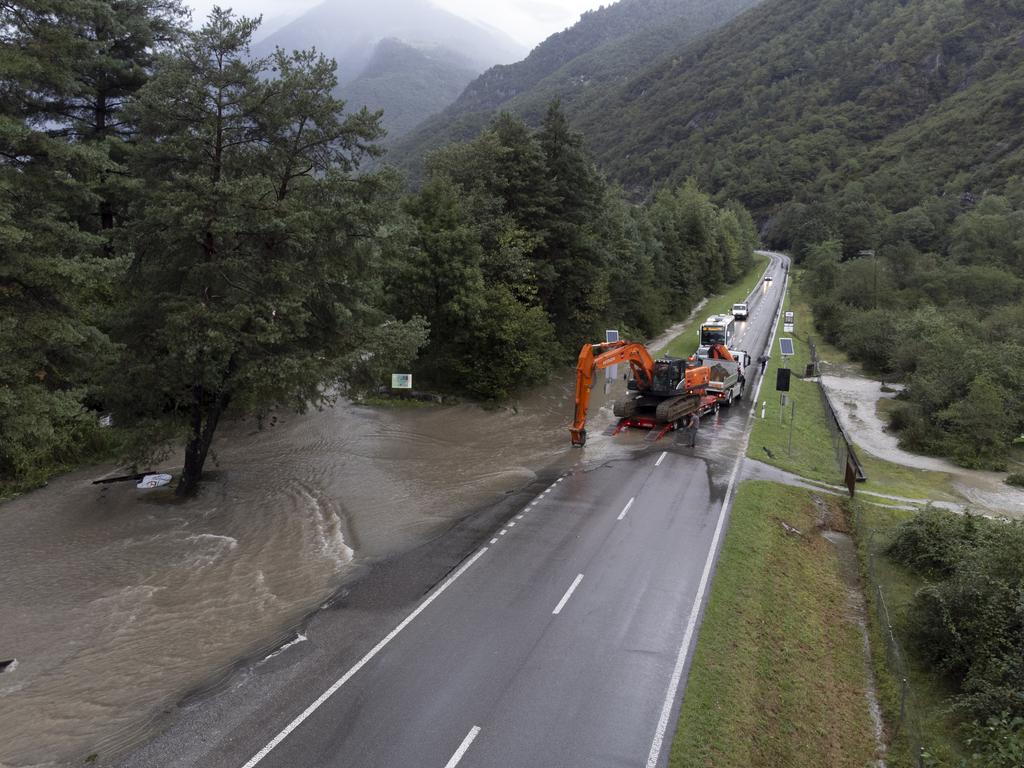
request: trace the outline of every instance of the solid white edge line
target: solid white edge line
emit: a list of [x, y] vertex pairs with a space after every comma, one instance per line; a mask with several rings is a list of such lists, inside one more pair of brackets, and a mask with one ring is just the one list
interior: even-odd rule
[[386, 636], [300, 714], [294, 719], [261, 750], [244, 764], [243, 768], [253, 768], [290, 734], [310, 716], [382, 650], [435, 600], [442, 594], [484, 554], [488, 551], [488, 547], [483, 547], [420, 603], [420, 605]]
[[617, 518], [617, 520], [623, 520], [631, 507], [634, 503], [635, 497], [631, 497], [627, 504], [625, 506], [622, 511]]
[[456, 767], [482, 729], [478, 726], [473, 726], [459, 747], [446, 764], [445, 768], [454, 768]]
[[655, 465], [655, 467], [659, 467], [660, 466], [667, 455], [667, 452], [662, 452], [662, 453], [657, 461]]
[[558, 615], [564, 607], [584, 577], [583, 574], [579, 574], [575, 579], [567, 591], [563, 596], [552, 613], [552, 615]]
[[[727, 488], [702, 574], [697, 593], [689, 618], [670, 681], [645, 768], [656, 768], [659, 760], [672, 709], [675, 702], [698, 619], [700, 614], [726, 517], [726, 511], [729, 507], [735, 488], [736, 478], [744, 460], [749, 441], [750, 429], [756, 411], [756, 407], [749, 412], [742, 447], [732, 470]], [[788, 279], [788, 274], [779, 303], [779, 310], [774, 321], [768, 347], [770, 349], [784, 300]], [[759, 381], [757, 392], [761, 389]]]

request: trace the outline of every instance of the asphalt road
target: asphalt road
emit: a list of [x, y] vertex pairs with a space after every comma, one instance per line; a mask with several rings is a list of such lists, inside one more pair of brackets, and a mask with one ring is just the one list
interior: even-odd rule
[[[756, 376], [748, 376], [748, 392], [742, 401], [703, 422], [696, 450], [686, 447], [671, 434], [635, 458], [546, 479], [545, 485], [476, 517], [447, 541], [383, 566], [376, 579], [338, 604], [346, 611], [323, 612], [316, 637], [334, 637], [336, 646], [291, 651], [230, 681], [229, 686], [187, 704], [176, 727], [120, 763], [125, 766], [212, 766], [216, 768], [411, 767], [464, 768], [665, 766], [691, 651], [727, 519], [732, 484], [745, 446]], [[775, 280], [755, 287], [739, 344], [756, 359], [766, 344], [784, 284], [783, 258], [773, 255], [768, 271]]]

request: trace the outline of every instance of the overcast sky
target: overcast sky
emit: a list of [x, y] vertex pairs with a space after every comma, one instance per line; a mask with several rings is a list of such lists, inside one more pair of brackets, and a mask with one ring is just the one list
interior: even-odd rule
[[[462, 17], [479, 21], [501, 29], [518, 41], [531, 48], [550, 35], [572, 25], [583, 11], [613, 4], [614, 0], [432, 0], [438, 5]], [[215, 4], [234, 9], [238, 13], [251, 16], [263, 13], [265, 25], [274, 26], [281, 17], [298, 15], [301, 11], [318, 4], [321, 0], [185, 0], [193, 10], [193, 18], [202, 19]]]

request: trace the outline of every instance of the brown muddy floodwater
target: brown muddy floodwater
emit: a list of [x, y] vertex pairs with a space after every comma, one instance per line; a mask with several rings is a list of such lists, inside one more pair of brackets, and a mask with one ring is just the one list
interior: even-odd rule
[[303, 415], [279, 414], [276, 425], [259, 433], [248, 423], [228, 424], [215, 440], [216, 464], [197, 499], [176, 504], [168, 490], [138, 491], [132, 483], [95, 487], [90, 481], [116, 471], [110, 466], [64, 476], [43, 488], [0, 506], [0, 659], [17, 658], [17, 664], [0, 675], [0, 768], [78, 764], [92, 752], [113, 753], [149, 735], [154, 717], [186, 693], [215, 679], [240, 658], [269, 650], [298, 621], [334, 593], [359, 560], [399, 552], [417, 544], [471, 510], [530, 483], [541, 469], [596, 463], [640, 449], [642, 435], [623, 435], [612, 442], [601, 430], [612, 421], [610, 398], [624, 387], [619, 375], [606, 398], [601, 382], [594, 388], [588, 445], [582, 450], [569, 449], [572, 379], [568, 370], [558, 382], [532, 391], [508, 407], [489, 412], [476, 406], [371, 409], [340, 402], [336, 407]]

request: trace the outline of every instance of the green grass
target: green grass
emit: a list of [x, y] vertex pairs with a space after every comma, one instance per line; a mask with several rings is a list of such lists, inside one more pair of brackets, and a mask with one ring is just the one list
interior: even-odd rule
[[664, 348], [656, 353], [661, 356], [687, 357], [695, 352], [698, 346], [698, 334], [699, 326], [708, 315], [730, 313], [733, 304], [742, 302], [748, 295], [759, 284], [769, 257], [755, 252], [753, 267], [724, 293], [710, 297], [704, 309]]
[[[890, 618], [907, 664], [908, 681], [912, 692], [909, 704], [910, 716], [917, 721], [924, 747], [940, 766], [955, 766], [967, 753], [959, 736], [959, 722], [949, 710], [948, 701], [953, 692], [943, 680], [915, 661], [906, 639], [907, 613], [915, 593], [924, 585], [924, 581], [883, 554], [898, 526], [915, 514], [904, 510], [885, 509], [853, 501], [857, 523], [855, 531], [862, 560], [866, 573], [869, 553], [874, 551], [874, 575], [881, 589]], [[868, 589], [872, 652], [884, 715], [891, 731], [899, 716], [900, 702], [898, 681], [887, 666], [885, 641], [879, 623], [873, 590]], [[906, 730], [891, 745], [890, 768], [917, 766], [912, 760]]]
[[[763, 482], [745, 482], [739, 487], [695, 653], [670, 760], [671, 768], [775, 768], [817, 766], [860, 768], [871, 763], [875, 749], [871, 723], [866, 704], [863, 648], [859, 628], [849, 617], [847, 593], [833, 546], [816, 533], [816, 511], [809, 491]], [[785, 533], [781, 520], [804, 532], [803, 538]], [[843, 517], [831, 499], [834, 521]]]

